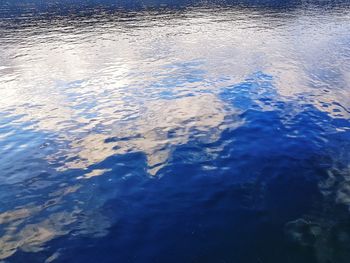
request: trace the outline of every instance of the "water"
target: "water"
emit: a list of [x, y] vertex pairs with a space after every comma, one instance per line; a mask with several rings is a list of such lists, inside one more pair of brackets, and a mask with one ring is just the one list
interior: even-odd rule
[[70, 1], [0, 0], [0, 262], [148, 262], [319, 263], [348, 263], [350, 256], [350, 5], [348, 1], [247, 0], [235, 1], [96, 1]]

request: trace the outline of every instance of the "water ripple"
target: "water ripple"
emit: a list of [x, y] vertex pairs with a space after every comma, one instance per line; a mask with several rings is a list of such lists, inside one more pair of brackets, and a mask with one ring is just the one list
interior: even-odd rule
[[224, 1], [121, 1], [117, 3], [105, 0], [83, 1], [14, 1], [0, 2], [0, 201], [0, 260], [7, 262], [71, 262], [116, 262], [327, 262], [346, 263], [349, 257], [350, 245], [350, 176], [350, 103], [349, 99], [350, 67], [350, 9], [348, 1], [268, 1], [236, 0]]

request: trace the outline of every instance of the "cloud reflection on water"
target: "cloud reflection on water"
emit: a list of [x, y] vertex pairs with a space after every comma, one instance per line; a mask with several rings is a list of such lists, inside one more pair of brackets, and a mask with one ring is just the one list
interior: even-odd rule
[[[289, 12], [241, 8], [218, 8], [208, 9], [195, 8], [179, 12], [144, 11], [139, 14], [109, 14], [99, 13], [97, 17], [58, 17], [50, 22], [26, 18], [20, 25], [2, 21], [6, 26], [0, 29], [0, 46], [3, 51], [0, 55], [0, 108], [9, 120], [1, 123], [4, 150], [9, 157], [1, 164], [6, 168], [2, 178], [4, 184], [25, 184], [34, 199], [11, 205], [0, 214], [1, 224], [5, 226], [1, 242], [0, 258], [5, 259], [20, 250], [31, 252], [43, 250], [45, 244], [60, 236], [69, 236], [71, 229], [79, 229], [78, 235], [99, 237], [108, 235], [108, 228], [117, 223], [99, 210], [122, 189], [109, 190], [112, 196], [103, 196], [103, 191], [88, 184], [89, 180], [100, 180], [107, 184], [108, 175], [117, 171], [127, 178], [129, 170], [145, 169], [149, 175], [160, 176], [175, 163], [173, 153], [195, 141], [199, 144], [209, 145], [206, 153], [194, 151], [192, 159], [186, 155], [194, 163], [203, 158], [200, 168], [214, 171], [230, 167], [215, 167], [215, 160], [238, 158], [231, 153], [239, 154], [239, 149], [233, 148], [227, 153], [227, 148], [234, 147], [234, 139], [245, 139], [232, 131], [240, 128], [253, 129], [251, 122], [260, 120], [258, 115], [251, 114], [251, 104], [260, 103], [261, 114], [281, 117], [275, 124], [279, 128], [294, 128], [287, 135], [300, 139], [303, 135], [293, 125], [302, 121], [301, 116], [310, 114], [310, 131], [317, 132], [320, 124], [333, 132], [334, 126], [323, 124], [338, 119], [347, 123], [349, 116], [349, 48], [350, 15], [348, 9], [294, 9]], [[118, 169], [108, 163], [111, 157], [142, 153], [146, 163], [135, 168], [130, 160], [121, 161]], [[336, 193], [336, 202], [348, 205], [348, 184], [332, 188]], [[324, 145], [329, 139], [327, 134], [309, 134], [310, 145]], [[34, 193], [35, 188], [30, 180], [39, 180], [43, 185], [41, 191]], [[268, 87], [267, 101], [261, 101], [260, 83], [264, 92]], [[53, 181], [46, 184], [39, 178], [46, 172]], [[275, 131], [277, 139], [268, 137], [266, 142], [278, 142], [280, 133]], [[342, 132], [348, 131], [348, 126], [339, 124], [337, 128]], [[221, 142], [227, 133], [237, 136]], [[62, 191], [53, 198], [53, 188]], [[319, 183], [322, 188], [332, 177]], [[280, 116], [281, 106], [289, 108]], [[323, 123], [317, 123], [319, 114]], [[16, 165], [12, 164], [16, 155]]]

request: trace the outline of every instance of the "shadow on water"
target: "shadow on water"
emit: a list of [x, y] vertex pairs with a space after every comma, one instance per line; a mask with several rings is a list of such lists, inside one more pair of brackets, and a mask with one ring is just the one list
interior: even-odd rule
[[34, 0], [2, 0], [0, 7], [0, 18], [18, 18], [18, 23], [21, 20], [32, 17], [41, 16], [42, 19], [49, 19], [58, 16], [72, 16], [79, 17], [107, 13], [129, 12], [130, 15], [143, 12], [141, 11], [159, 11], [163, 12], [172, 11], [181, 11], [190, 10], [194, 8], [248, 8], [260, 12], [273, 11], [282, 12], [311, 7], [314, 8], [326, 8], [330, 10], [334, 8], [349, 8], [349, 2], [342, 0], [282, 0], [198, 0], [179, 0], [175, 1], [171, 0], [123, 0], [119, 1], [107, 0], [64, 0], [56, 1], [50, 0], [46, 1]]
[[[279, 95], [274, 85], [274, 77], [257, 71], [242, 82], [222, 89], [217, 95], [225, 107], [235, 109], [234, 114], [225, 116], [225, 121], [230, 123], [238, 118], [242, 122], [237, 126], [228, 125], [214, 141], [203, 141], [198, 137], [194, 126], [189, 140], [173, 147], [168, 161], [157, 173], [156, 177], [149, 176], [147, 170], [147, 157], [142, 152], [113, 155], [84, 169], [71, 169], [46, 178], [46, 182], [39, 176], [21, 184], [1, 185], [1, 192], [10, 208], [13, 204], [12, 196], [23, 195], [25, 200], [20, 209], [4, 212], [0, 218], [2, 222], [1, 257], [7, 254], [12, 262], [69, 262], [117, 262], [323, 262], [346, 263], [349, 257], [350, 235], [349, 229], [350, 181], [349, 171], [350, 123], [346, 118], [336, 118], [314, 106], [308, 94], [301, 94], [292, 98]], [[96, 170], [101, 171], [99, 175], [84, 179], [84, 175]]]

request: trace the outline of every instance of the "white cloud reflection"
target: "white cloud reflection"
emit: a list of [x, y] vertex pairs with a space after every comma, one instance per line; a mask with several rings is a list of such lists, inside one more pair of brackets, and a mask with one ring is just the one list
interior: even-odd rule
[[[344, 85], [350, 84], [349, 63], [344, 55], [332, 52], [350, 52], [343, 46], [350, 29], [350, 17], [348, 13], [308, 14], [297, 10], [287, 14], [270, 14], [252, 10], [228, 9], [213, 12], [192, 10], [182, 14], [144, 15], [124, 22], [116, 17], [107, 17], [100, 23], [67, 27], [71, 21], [64, 20], [32, 27], [25, 27], [12, 31], [1, 28], [0, 47], [0, 110], [11, 115], [23, 115], [18, 122], [29, 122], [27, 129], [55, 135], [57, 141], [64, 143], [44, 158], [50, 163], [56, 163], [61, 158], [57, 171], [62, 171], [76, 168], [85, 169], [114, 155], [132, 152], [142, 152], [146, 155], [149, 174], [154, 175], [170, 160], [172, 147], [187, 143], [192, 137], [191, 129], [198, 129], [198, 138], [209, 142], [217, 140], [226, 126], [235, 127], [241, 125], [242, 120], [227, 124], [224, 116], [235, 114], [236, 110], [227, 108], [217, 95], [221, 89], [242, 81], [253, 72], [262, 71], [274, 76], [277, 91], [280, 95], [289, 97], [308, 92], [316, 94], [313, 105], [335, 117], [349, 118], [348, 106], [350, 97], [344, 94]], [[72, 212], [58, 212], [38, 222], [27, 223], [26, 219], [42, 212], [46, 207], [34, 207], [29, 205], [0, 214], [0, 223], [6, 226], [5, 233], [0, 239], [0, 259], [7, 258], [18, 249], [26, 251], [37, 251], [47, 242], [58, 236], [67, 234], [66, 226], [75, 222], [74, 213], [79, 213], [81, 208], [74, 208]], [[86, 226], [80, 226], [85, 233], [98, 232], [104, 234], [109, 221], [101, 215], [97, 217], [102, 229], [92, 229], [96, 222], [86, 221]], [[340, 87], [333, 86], [322, 79], [322, 74], [332, 74]], [[107, 170], [101, 169], [86, 173], [84, 179], [102, 175]], [[338, 195], [338, 201], [348, 203], [348, 187]], [[73, 191], [59, 195], [62, 197], [76, 191], [73, 185]]]

